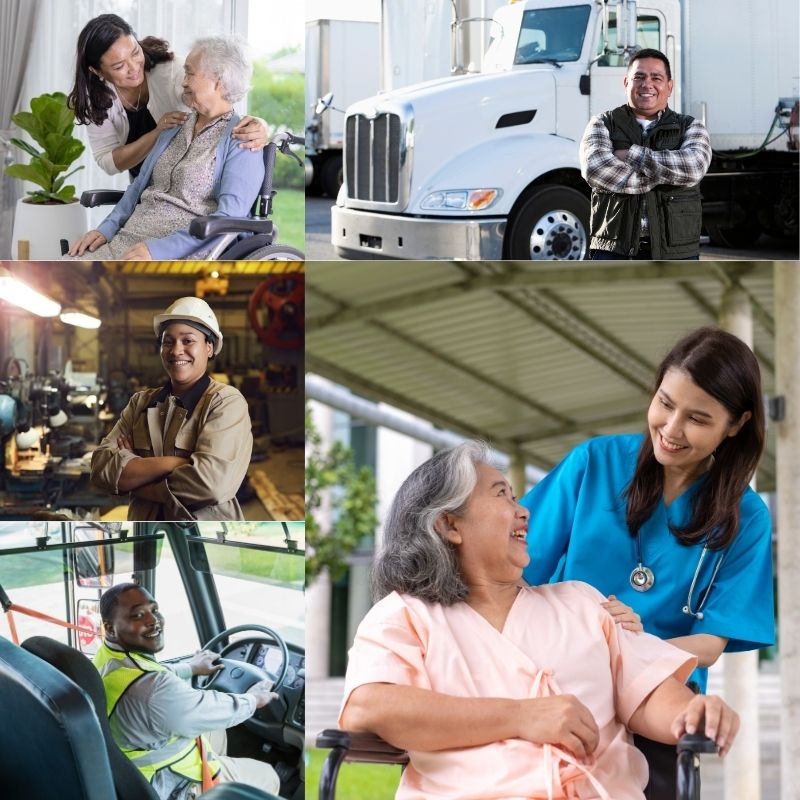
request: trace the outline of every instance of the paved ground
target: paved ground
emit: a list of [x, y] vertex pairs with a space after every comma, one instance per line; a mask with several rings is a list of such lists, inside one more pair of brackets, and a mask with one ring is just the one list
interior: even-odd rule
[[[759, 685], [759, 695], [761, 750], [761, 772], [762, 794], [760, 800], [779, 800], [780, 776], [779, 772], [780, 750], [779, 746], [780, 688], [778, 671], [776, 663], [768, 663], [762, 666]], [[313, 746], [317, 733], [326, 728], [336, 727], [336, 719], [343, 689], [343, 678], [332, 678], [327, 680], [309, 679], [306, 688], [306, 740], [308, 746]], [[704, 800], [724, 800], [723, 780], [723, 764], [717, 759], [709, 755], [702, 761], [701, 778]], [[712, 669], [709, 685], [709, 693], [720, 693], [722, 686], [722, 675], [715, 675]], [[317, 787], [309, 787], [309, 792], [315, 792]]]
[[[330, 211], [333, 201], [327, 198], [306, 197], [306, 256], [307, 260], [341, 260], [336, 255], [330, 241]], [[762, 236], [753, 248], [737, 250], [715, 247], [709, 244], [707, 239], [701, 240], [701, 260], [796, 260], [799, 254], [790, 247], [787, 241]]]

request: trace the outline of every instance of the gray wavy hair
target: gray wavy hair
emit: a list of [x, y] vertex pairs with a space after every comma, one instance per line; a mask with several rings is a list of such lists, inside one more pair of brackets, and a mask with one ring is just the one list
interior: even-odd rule
[[441, 451], [415, 469], [403, 483], [395, 496], [385, 521], [383, 547], [373, 565], [371, 579], [373, 597], [376, 601], [393, 591], [407, 594], [429, 602], [451, 605], [464, 599], [469, 591], [462, 577], [455, 548], [436, 531], [435, 524], [443, 513], [462, 514], [468, 499], [477, 483], [477, 463], [489, 464], [487, 445], [477, 441], [468, 441], [455, 447]]
[[222, 96], [229, 102], [235, 103], [245, 95], [250, 85], [253, 69], [246, 53], [245, 44], [240, 38], [228, 36], [210, 36], [197, 39], [191, 49], [199, 54], [199, 62], [202, 69], [207, 75], [212, 76], [222, 84]]

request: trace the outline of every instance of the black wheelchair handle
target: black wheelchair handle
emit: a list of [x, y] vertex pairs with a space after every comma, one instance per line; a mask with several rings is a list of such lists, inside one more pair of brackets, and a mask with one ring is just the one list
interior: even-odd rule
[[679, 740], [677, 746], [677, 751], [679, 754], [685, 751], [696, 753], [717, 753], [719, 749], [715, 741], [704, 735], [698, 734], [684, 734]]

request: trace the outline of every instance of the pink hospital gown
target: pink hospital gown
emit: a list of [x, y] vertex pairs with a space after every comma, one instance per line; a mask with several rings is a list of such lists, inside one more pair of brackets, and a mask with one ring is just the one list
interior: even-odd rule
[[600, 742], [591, 759], [579, 765], [571, 754], [553, 745], [538, 745], [517, 738], [475, 747], [433, 752], [412, 751], [396, 796], [397, 800], [532, 800], [542, 798], [642, 800], [648, 774], [646, 762], [625, 726], [636, 709], [656, 686], [672, 675], [684, 682], [695, 666], [695, 657], [651, 635], [623, 630], [600, 605], [605, 597], [588, 585], [578, 581], [521, 589], [500, 632], [464, 602], [447, 607], [393, 592], [375, 605], [360, 624], [350, 653], [342, 708], [355, 687], [370, 683], [389, 683], [412, 686], [455, 696], [525, 698], [565, 693], [573, 694], [591, 711], [600, 731]]

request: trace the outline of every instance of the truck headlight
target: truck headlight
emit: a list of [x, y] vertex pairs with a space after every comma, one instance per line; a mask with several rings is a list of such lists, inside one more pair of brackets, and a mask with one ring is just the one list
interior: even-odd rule
[[434, 192], [426, 196], [421, 204], [421, 208], [427, 210], [445, 209], [466, 210], [480, 210], [490, 207], [500, 195], [500, 189], [471, 189], [469, 190], [451, 190]]

